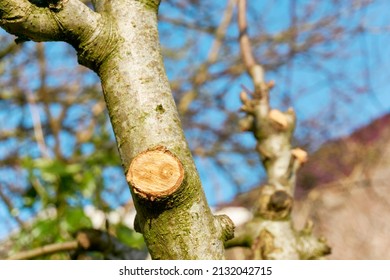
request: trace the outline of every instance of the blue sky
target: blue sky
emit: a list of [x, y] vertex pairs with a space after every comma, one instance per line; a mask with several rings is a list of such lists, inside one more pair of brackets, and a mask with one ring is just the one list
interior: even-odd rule
[[[308, 135], [315, 138], [310, 140], [312, 149], [316, 149], [327, 140], [347, 135], [357, 128], [370, 122], [374, 119], [389, 112], [390, 108], [390, 74], [389, 67], [390, 63], [389, 32], [388, 17], [387, 12], [390, 8], [390, 1], [379, 0], [374, 2], [367, 11], [350, 13], [348, 1], [335, 1], [341, 4], [339, 19], [344, 29], [342, 38], [338, 41], [328, 41], [315, 48], [311, 55], [298, 55], [292, 62], [281, 67], [276, 71], [267, 72], [267, 80], [276, 80], [276, 86], [271, 95], [271, 103], [273, 107], [285, 110], [290, 106], [295, 109], [298, 121], [295, 136], [305, 143]], [[292, 1], [248, 1], [257, 12], [259, 18], [258, 26], [250, 25], [248, 30], [250, 35], [263, 33], [261, 28], [266, 28], [268, 32], [278, 32], [289, 24], [290, 9]], [[210, 202], [229, 200], [234, 196], [236, 189], [227, 182], [226, 178], [209, 159], [196, 158], [196, 162]], [[251, 89], [251, 81], [244, 76], [235, 82], [226, 94], [226, 107], [233, 111], [237, 111], [241, 105], [238, 97], [242, 84]], [[256, 185], [264, 175], [261, 168], [245, 169], [239, 170], [247, 180], [243, 184], [243, 189]], [[315, 11], [315, 15], [311, 20], [333, 12], [331, 1], [315, 1], [320, 6]], [[203, 42], [204, 50], [199, 50], [201, 56], [205, 57], [211, 43], [206, 34], [195, 39]], [[251, 134], [235, 135], [249, 145], [256, 146]], [[173, 71], [167, 71], [170, 78], [176, 77], [181, 70], [182, 65], [175, 65]], [[237, 30], [234, 25], [230, 28], [231, 36], [237, 36]], [[359, 25], [368, 31], [360, 34], [355, 28]], [[170, 44], [175, 42], [175, 33], [171, 31]], [[313, 3], [313, 1], [295, 1], [299, 4], [305, 3]], [[290, 99], [288, 104], [284, 104], [286, 99]], [[215, 174], [220, 174], [219, 178], [215, 178]], [[345, 36], [347, 32], [354, 34]], [[223, 186], [223, 192], [218, 190]], [[303, 11], [297, 9], [298, 14]], [[241, 161], [237, 158], [232, 160]]]

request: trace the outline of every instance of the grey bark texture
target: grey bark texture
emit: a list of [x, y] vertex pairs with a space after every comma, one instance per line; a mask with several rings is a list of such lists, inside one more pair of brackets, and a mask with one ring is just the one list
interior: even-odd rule
[[257, 142], [256, 149], [264, 166], [268, 179], [267, 183], [261, 188], [254, 211], [254, 218], [236, 233], [235, 239], [228, 241], [227, 246], [246, 246], [252, 248], [252, 259], [318, 259], [330, 253], [330, 249], [324, 239], [318, 239], [312, 235], [312, 226], [309, 222], [301, 232], [294, 229], [291, 216], [297, 171], [307, 158], [306, 152], [298, 148], [293, 149], [291, 143], [293, 132], [295, 128], [295, 114], [292, 108], [284, 112], [271, 108], [269, 102], [269, 94], [274, 85], [273, 81], [266, 83], [264, 69], [255, 59], [252, 52], [249, 37], [247, 33], [246, 12], [246, 0], [238, 0], [238, 24], [240, 32], [240, 43], [242, 58], [248, 73], [252, 80], [254, 89], [252, 93], [242, 92], [240, 96], [243, 105], [241, 110], [246, 113], [241, 123], [242, 130], [252, 132]]
[[[208, 206], [194, 162], [187, 144], [166, 75], [161, 54], [157, 26], [157, 14], [160, 0], [128, 0], [94, 1], [95, 12], [78, 0], [39, 1], [39, 5], [26, 0], [0, 0], [0, 24], [6, 31], [17, 36], [22, 40], [43, 41], [65, 41], [72, 45], [77, 51], [79, 63], [95, 71], [100, 77], [108, 111], [114, 131], [124, 171], [126, 175], [133, 159], [142, 153], [159, 149], [166, 151], [181, 163], [184, 173], [180, 186], [172, 193], [161, 195], [139, 195], [129, 181], [130, 190], [137, 210], [136, 229], [143, 234], [149, 251], [153, 259], [224, 259], [224, 242], [232, 237], [234, 228], [232, 221], [226, 216], [213, 216]], [[166, 170], [162, 167], [161, 174], [165, 174]]]

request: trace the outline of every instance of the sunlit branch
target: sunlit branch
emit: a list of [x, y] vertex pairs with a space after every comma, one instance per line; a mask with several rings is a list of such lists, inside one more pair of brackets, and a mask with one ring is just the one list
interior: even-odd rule
[[227, 30], [232, 19], [234, 9], [237, 3], [237, 0], [229, 0], [223, 14], [222, 19], [216, 31], [215, 32], [215, 36], [210, 49], [206, 60], [203, 64], [199, 66], [193, 78], [193, 89], [183, 95], [178, 106], [180, 113], [184, 114], [188, 109], [191, 103], [197, 98], [198, 94], [198, 87], [208, 80], [209, 74], [208, 67], [213, 64], [217, 61], [219, 52], [223, 41], [226, 35]]
[[22, 228], [24, 227], [24, 223], [18, 216], [13, 214], [14, 212], [15, 207], [14, 207], [12, 202], [10, 198], [6, 196], [6, 195], [3, 191], [3, 185], [0, 185], [0, 198], [2, 199], [8, 210], [8, 211], [10, 214], [15, 220], [18, 224], [20, 228]]
[[44, 134], [43, 134], [40, 116], [39, 114], [39, 110], [35, 102], [35, 99], [32, 92], [28, 90], [26, 92], [27, 100], [29, 104], [33, 125], [35, 138], [39, 148], [41, 155], [45, 158], [49, 158], [50, 156], [49, 151], [45, 142]]
[[37, 248], [32, 250], [20, 252], [9, 257], [8, 260], [25, 260], [35, 258], [46, 255], [48, 255], [61, 252], [74, 250], [78, 248], [78, 242], [76, 241], [68, 241], [70, 242], [52, 244]]

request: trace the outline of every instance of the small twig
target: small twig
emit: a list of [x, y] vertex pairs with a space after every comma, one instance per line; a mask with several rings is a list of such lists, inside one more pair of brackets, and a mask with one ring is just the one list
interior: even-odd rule
[[31, 115], [33, 122], [34, 134], [41, 154], [44, 158], [48, 158], [50, 157], [48, 149], [46, 144], [45, 141], [40, 118], [39, 111], [35, 102], [35, 100], [31, 91], [27, 90], [27, 99], [30, 109]]
[[30, 259], [38, 257], [45, 255], [61, 252], [66, 251], [76, 250], [78, 247], [78, 242], [76, 241], [69, 241], [69, 242], [53, 244], [48, 245], [38, 248], [31, 250], [18, 253], [9, 257], [8, 260], [23, 260]]
[[11, 215], [22, 229], [24, 226], [24, 224], [22, 220], [17, 216], [12, 214], [14, 207], [10, 198], [6, 196], [2, 189], [3, 187], [4, 186], [0, 185], [0, 197], [3, 201], [8, 209], [8, 210]]
[[217, 61], [218, 55], [224, 39], [226, 35], [227, 30], [232, 19], [233, 15], [234, 8], [238, 0], [229, 0], [226, 7], [221, 21], [218, 27], [215, 32], [215, 37], [209, 50], [207, 58], [198, 68], [195, 73], [193, 79], [193, 84], [194, 90], [186, 93], [182, 98], [178, 106], [180, 113], [183, 114], [187, 111], [190, 105], [198, 96], [198, 92], [197, 88], [202, 84], [209, 78], [209, 74], [208, 67], [213, 64]]
[[239, 0], [238, 5], [238, 25], [240, 34], [239, 38], [241, 53], [243, 61], [248, 73], [252, 78], [255, 90], [255, 95], [258, 96], [261, 101], [264, 105], [268, 106], [269, 102], [268, 92], [268, 88], [264, 78], [264, 67], [255, 60], [247, 30], [248, 29], [246, 15], [246, 0]]
[[222, 44], [222, 41], [226, 34], [228, 26], [231, 21], [235, 5], [236, 5], [237, 0], [230, 0], [228, 3], [223, 15], [222, 20], [216, 31], [216, 35], [211, 47], [209, 53], [208, 52], [207, 64], [211, 64], [215, 63], [218, 57], [218, 54]]
[[241, 84], [241, 87], [245, 93], [246, 92], [248, 95], [252, 96], [253, 94], [253, 92], [249, 89], [245, 85]]
[[256, 62], [253, 56], [253, 54], [249, 38], [247, 28], [246, 9], [247, 3], [246, 5], [246, 0], [239, 0], [238, 7], [238, 24], [239, 28], [240, 36], [239, 40], [241, 49], [242, 57], [245, 65], [248, 70], [255, 65], [256, 65]]
[[18, 45], [14, 43], [10, 43], [9, 45], [0, 50], [0, 60], [9, 55], [13, 53], [17, 50], [20, 49], [20, 45], [19, 47]]
[[75, 253], [73, 257], [77, 256], [84, 252], [89, 252], [93, 251], [102, 253], [106, 259], [145, 259], [148, 253], [144, 250], [140, 250], [132, 248], [123, 243], [113, 236], [106, 232], [94, 229], [83, 229], [78, 231], [75, 237], [75, 240], [66, 242], [47, 245], [42, 247], [27, 251], [17, 253], [9, 257], [8, 260], [22, 260], [36, 258], [46, 255], [67, 251], [74, 251]]

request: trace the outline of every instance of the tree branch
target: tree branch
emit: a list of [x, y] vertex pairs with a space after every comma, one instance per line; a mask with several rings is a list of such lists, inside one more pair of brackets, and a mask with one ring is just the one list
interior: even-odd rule
[[4, 185], [0, 184], [0, 198], [2, 199], [6, 206], [10, 214], [15, 220], [18, 224], [20, 228], [24, 228], [24, 223], [20, 218], [20, 217], [12, 213], [15, 212], [12, 210], [16, 207], [14, 207], [12, 202], [10, 198], [6, 196], [6, 195], [3, 191], [3, 186]]
[[7, 46], [6, 46], [0, 50], [0, 60], [9, 55], [13, 53], [19, 49], [19, 46], [12, 42], [13, 43], [11, 43]]
[[33, 125], [35, 139], [37, 143], [41, 156], [45, 158], [50, 158], [50, 156], [49, 151], [45, 142], [44, 134], [43, 133], [39, 111], [38, 107], [36, 104], [35, 99], [33, 93], [29, 90], [27, 90], [27, 99], [30, 109]]
[[239, 0], [238, 23], [240, 31], [240, 43], [242, 59], [246, 68], [252, 79], [254, 86], [254, 94], [250, 97], [245, 91], [239, 95], [243, 105], [241, 109], [247, 114], [241, 123], [244, 130], [252, 131], [257, 141], [257, 149], [267, 174], [268, 180], [267, 184], [261, 187], [260, 194], [254, 209], [254, 218], [245, 225], [245, 229], [233, 240], [228, 243], [232, 246], [243, 242], [250, 243], [254, 258], [269, 259], [283, 259], [318, 258], [330, 252], [329, 248], [324, 241], [312, 237], [311, 232], [307, 234], [296, 233], [292, 225], [291, 214], [293, 203], [296, 175], [299, 168], [307, 159], [307, 153], [299, 148], [292, 149], [291, 144], [292, 135], [295, 128], [295, 114], [292, 107], [285, 112], [270, 108], [269, 99], [269, 93], [275, 82], [266, 83], [264, 79], [264, 71], [262, 66], [257, 63], [253, 55], [247, 31], [246, 14], [246, 0]]
[[68, 251], [76, 251], [75, 256], [76, 256], [84, 252], [89, 252], [93, 251], [100, 252], [104, 254], [105, 259], [145, 259], [147, 256], [147, 252], [142, 250], [138, 250], [130, 247], [122, 243], [117, 239], [106, 232], [93, 229], [84, 229], [77, 232], [76, 236], [76, 240], [60, 243], [52, 244], [31, 250], [18, 253], [9, 257], [8, 260], [23, 260], [36, 258], [47, 255]]
[[262, 104], [268, 104], [268, 89], [264, 82], [264, 70], [262, 65], [257, 63], [254, 57], [251, 45], [248, 34], [248, 29], [246, 17], [246, 0], [239, 0], [238, 5], [238, 16], [239, 38], [241, 53], [243, 61], [248, 73], [251, 77], [253, 81], [255, 89], [255, 94], [261, 96]]
[[57, 253], [61, 252], [66, 251], [76, 250], [78, 247], [78, 242], [76, 241], [68, 241], [70, 242], [52, 244], [48, 245], [28, 251], [20, 252], [9, 257], [8, 260], [23, 260], [35, 258], [45, 255]]
[[63, 4], [60, 6], [53, 6], [47, 2], [46, 6], [38, 6], [26, 0], [16, 0], [12, 1], [4, 0], [0, 0], [0, 25], [8, 32], [20, 37], [35, 41], [73, 41], [80, 37], [88, 31], [93, 33], [93, 29], [97, 27], [100, 15], [95, 13], [80, 1], [76, 0], [61, 1], [57, 2]]
[[[149, 251], [153, 259], [220, 259], [224, 257], [223, 242], [232, 237], [234, 225], [227, 216], [213, 216], [207, 202], [191, 153], [187, 144], [166, 74], [160, 48], [157, 13], [160, 0], [136, 0], [106, 1], [103, 14], [94, 13], [78, 0], [58, 1], [52, 6], [46, 4], [40, 7], [23, 0], [16, 0], [10, 4], [5, 0], [0, 0], [0, 13], [1, 25], [10, 32], [36, 41], [43, 40], [63, 40], [73, 45], [78, 53], [79, 62], [95, 71], [101, 79], [104, 96], [116, 139], [124, 170], [126, 174], [137, 212], [136, 227], [144, 236]], [[139, 164], [148, 159], [150, 154], [155, 158], [165, 158], [165, 162], [151, 170]], [[159, 184], [150, 183], [149, 175], [156, 178]], [[156, 151], [158, 147], [164, 147], [164, 156]], [[171, 174], [176, 174], [174, 182], [170, 180]]]
[[234, 7], [236, 6], [238, 0], [229, 0], [224, 11], [221, 22], [215, 31], [215, 37], [209, 50], [208, 55], [206, 61], [199, 66], [192, 78], [193, 82], [193, 88], [189, 91], [184, 93], [179, 102], [178, 107], [180, 113], [184, 115], [187, 111], [192, 102], [198, 97], [199, 93], [199, 87], [207, 81], [210, 77], [208, 67], [216, 62], [224, 38], [225, 38], [227, 30], [233, 16]]

